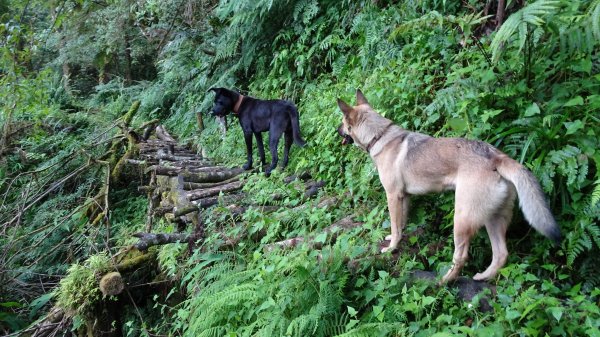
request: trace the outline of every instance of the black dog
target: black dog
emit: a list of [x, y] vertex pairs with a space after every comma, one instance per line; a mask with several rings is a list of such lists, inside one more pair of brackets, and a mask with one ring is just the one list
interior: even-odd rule
[[283, 100], [262, 100], [242, 95], [234, 91], [223, 88], [210, 88], [216, 93], [212, 115], [224, 117], [231, 111], [239, 120], [245, 139], [247, 154], [247, 163], [242, 167], [246, 170], [251, 169], [253, 161], [252, 154], [252, 134], [256, 137], [261, 164], [266, 165], [262, 136], [262, 132], [269, 131], [269, 147], [272, 158], [271, 165], [265, 172], [268, 176], [277, 165], [278, 159], [277, 149], [280, 138], [284, 133], [285, 141], [283, 167], [287, 166], [292, 141], [302, 147], [305, 143], [300, 134], [299, 119], [297, 108], [293, 103]]

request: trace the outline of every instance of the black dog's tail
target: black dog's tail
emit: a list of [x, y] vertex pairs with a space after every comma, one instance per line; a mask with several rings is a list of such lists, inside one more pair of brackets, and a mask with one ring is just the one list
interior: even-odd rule
[[303, 140], [300, 134], [299, 118], [299, 114], [297, 108], [293, 105], [292, 104], [288, 110], [287, 110], [291, 120], [293, 139], [294, 143], [299, 146], [302, 147], [306, 144], [305, 140]]

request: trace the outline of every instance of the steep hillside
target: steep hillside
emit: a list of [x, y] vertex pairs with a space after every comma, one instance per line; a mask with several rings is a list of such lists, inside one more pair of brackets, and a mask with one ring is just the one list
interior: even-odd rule
[[[600, 336], [598, 253], [600, 248], [600, 122], [597, 112], [600, 107], [600, 1], [399, 1], [255, 0], [31, 1], [0, 0], [0, 271], [0, 331], [6, 335], [249, 336], [406, 336]], [[355, 103], [355, 90], [360, 87], [375, 109], [404, 128], [435, 136], [475, 138], [492, 144], [531, 170], [540, 182], [564, 237], [558, 246], [532, 230], [517, 210], [508, 231], [509, 260], [498, 276], [483, 285], [467, 281], [441, 286], [435, 281], [451, 267], [453, 251], [453, 193], [414, 197], [398, 254], [379, 253], [390, 226], [385, 195], [376, 170], [368, 155], [357, 147], [343, 146], [336, 129], [343, 119], [336, 99]], [[210, 115], [214, 97], [212, 87], [228, 87], [255, 98], [292, 100], [298, 107], [305, 147], [292, 146], [289, 166], [265, 177], [261, 168], [241, 173], [246, 159], [244, 139], [236, 118], [230, 115], [225, 123]], [[482, 229], [472, 242], [463, 275], [470, 278], [491, 263], [490, 241]]]

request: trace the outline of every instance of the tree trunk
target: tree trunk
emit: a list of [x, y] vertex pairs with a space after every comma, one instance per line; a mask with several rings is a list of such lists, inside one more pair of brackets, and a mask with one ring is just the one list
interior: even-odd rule
[[498, 6], [496, 14], [496, 31], [501, 26], [504, 20], [505, 13], [506, 1], [504, 0], [498, 0]]

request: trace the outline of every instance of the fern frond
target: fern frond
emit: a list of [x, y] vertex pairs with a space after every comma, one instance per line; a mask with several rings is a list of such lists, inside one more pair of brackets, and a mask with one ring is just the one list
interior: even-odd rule
[[597, 40], [600, 40], [600, 0], [596, 0], [592, 2], [588, 8], [587, 14], [589, 17], [590, 22], [591, 20], [591, 25], [593, 33]]
[[600, 178], [599, 178], [595, 181], [594, 185], [595, 185], [593, 190], [591, 194], [590, 203], [590, 207], [595, 207], [600, 201]]
[[343, 334], [350, 319], [350, 317], [346, 312], [340, 315], [338, 311], [333, 317], [323, 321], [323, 328], [322, 330], [326, 336], [333, 336]]
[[509, 17], [500, 28], [493, 39], [490, 46], [492, 51], [492, 58], [494, 62], [498, 61], [500, 56], [502, 47], [506, 44], [516, 31], [520, 31], [520, 46], [524, 45], [524, 37], [525, 25], [530, 24], [536, 26], [541, 26], [544, 22], [544, 17], [553, 13], [558, 7], [560, 1], [554, 0], [540, 0], [525, 7], [516, 12]]
[[386, 335], [393, 331], [393, 335], [399, 336], [403, 336], [407, 334], [408, 330], [403, 324], [397, 323], [368, 323], [359, 326], [359, 327], [338, 335], [335, 337], [370, 337], [376, 335]]
[[201, 337], [219, 337], [224, 335], [226, 331], [225, 327], [221, 326], [217, 326], [219, 327], [212, 327], [207, 329], [203, 331], [199, 334], [196, 336]]
[[408, 21], [396, 27], [390, 36], [390, 40], [394, 40], [400, 37], [409, 32], [426, 28], [429, 29], [432, 25], [436, 24], [440, 27], [444, 22], [444, 17], [438, 12], [434, 10], [416, 19]]
[[306, 315], [301, 315], [292, 320], [287, 328], [286, 335], [291, 336], [305, 336], [314, 334], [318, 326], [318, 319], [319, 317], [313, 314], [304, 314]]

